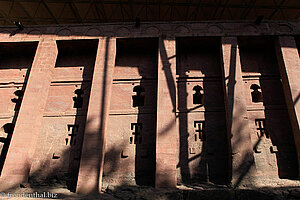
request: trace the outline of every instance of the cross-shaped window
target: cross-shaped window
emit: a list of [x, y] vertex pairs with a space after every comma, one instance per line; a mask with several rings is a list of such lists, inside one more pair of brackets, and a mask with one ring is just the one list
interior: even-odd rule
[[143, 126], [142, 128], [142, 125], [144, 124], [140, 123], [131, 123], [131, 130], [134, 130], [134, 132], [132, 132], [133, 137], [132, 135], [130, 138], [130, 144], [141, 144], [142, 142], [142, 136], [141, 134]]
[[[198, 139], [198, 137], [201, 141], [205, 141], [206, 140], [205, 127], [205, 121], [194, 121], [194, 128], [196, 128], [195, 133], [196, 131], [195, 137], [195, 141], [199, 140]], [[198, 132], [198, 136], [197, 134]]]

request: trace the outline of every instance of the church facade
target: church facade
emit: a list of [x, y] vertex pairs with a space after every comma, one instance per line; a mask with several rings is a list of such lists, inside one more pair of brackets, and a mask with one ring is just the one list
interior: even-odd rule
[[300, 61], [299, 57], [300, 39], [300, 23], [292, 21], [268, 21], [258, 24], [247, 22], [182, 22], [166, 23], [146, 22], [139, 25], [132, 23], [109, 23], [105, 24], [28, 26], [22, 31], [12, 27], [0, 27], [0, 124], [1, 130], [0, 189], [4, 190], [25, 182], [36, 184], [51, 182], [66, 184], [70, 190], [82, 193], [101, 191], [101, 187], [128, 185], [145, 185], [157, 187], [175, 187], [179, 184], [194, 185], [201, 183], [250, 187], [275, 184], [288, 185], [298, 185], [300, 155], [300, 134], [299, 130], [300, 108]]

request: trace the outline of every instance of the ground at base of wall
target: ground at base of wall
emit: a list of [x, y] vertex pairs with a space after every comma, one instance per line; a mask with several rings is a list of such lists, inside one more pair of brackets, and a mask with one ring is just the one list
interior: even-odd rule
[[[31, 188], [30, 186], [26, 185], [1, 193], [1, 199], [20, 199], [24, 200], [43, 199], [92, 200], [96, 199], [107, 200], [115, 200], [119, 199], [124, 200], [195, 200], [201, 199], [202, 200], [208, 200], [212, 199], [217, 200], [287, 200], [295, 200], [300, 199], [300, 187], [269, 187], [245, 189], [240, 188], [238, 189], [234, 189], [229, 187], [203, 184], [199, 184], [198, 186], [189, 187], [185, 186], [179, 186], [175, 189], [155, 189], [151, 187], [119, 186], [121, 187], [108, 186], [105, 190], [104, 188], [102, 194], [94, 194], [88, 195], [76, 194], [71, 192], [65, 188], [51, 187], [47, 187], [47, 186]], [[27, 197], [30, 195], [34, 195], [36, 196]]]

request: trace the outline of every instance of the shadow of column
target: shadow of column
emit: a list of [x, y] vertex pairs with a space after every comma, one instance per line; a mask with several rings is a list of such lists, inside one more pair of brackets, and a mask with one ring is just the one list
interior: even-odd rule
[[[228, 162], [228, 140], [226, 134], [225, 110], [223, 85], [221, 81], [220, 70], [220, 60], [212, 59], [220, 53], [219, 45], [219, 38], [195, 38], [178, 38], [177, 54], [177, 58], [178, 90], [179, 123], [180, 139], [180, 160], [178, 166], [180, 169], [182, 182], [186, 184], [210, 183], [221, 184], [228, 184]], [[187, 96], [194, 91], [187, 91], [189, 83], [195, 86], [203, 81], [204, 97], [204, 105], [192, 105], [195, 107], [189, 108], [192, 104], [187, 102]], [[195, 143], [190, 137], [199, 137], [196, 131], [194, 135], [189, 127], [193, 126], [190, 119], [203, 121], [203, 139], [195, 138]], [[198, 153], [191, 151], [198, 148], [200, 149]], [[201, 106], [203, 109], [198, 110]]]
[[4, 68], [12, 69], [16, 69], [27, 68], [27, 71], [25, 75], [23, 75], [24, 79], [23, 84], [21, 90], [16, 90], [14, 93], [16, 97], [10, 100], [15, 104], [13, 119], [11, 123], [3, 125], [4, 131], [7, 135], [0, 155], [0, 176], [2, 171], [7, 154], [12, 137], [14, 128], [17, 120], [23, 97], [31, 70], [31, 68], [37, 48], [38, 44], [37, 42], [31, 42], [29, 43], [18, 43], [14, 44], [10, 43], [8, 48], [7, 45], [9, 43], [4, 43], [4, 47], [6, 47], [8, 52], [4, 48], [2, 53], [8, 53], [3, 55], [5, 62], [3, 63], [0, 62], [0, 69], [6, 69]]
[[[107, 141], [108, 139], [107, 149], [105, 153], [104, 169], [104, 186], [111, 185], [131, 185], [133, 184], [154, 186], [155, 176], [155, 142], [156, 112], [157, 84], [157, 74], [152, 70], [157, 66], [158, 50], [158, 40], [155, 38], [147, 38], [125, 39], [121, 38], [117, 40], [117, 51], [115, 65], [114, 83], [111, 99], [112, 105], [110, 109], [110, 116], [112, 121], [109, 123]], [[117, 127], [114, 120], [121, 121]], [[118, 105], [118, 102], [125, 102], [121, 105]], [[121, 71], [127, 74], [121, 74], [120, 71]], [[121, 100], [117, 98], [125, 98]], [[115, 162], [111, 161], [115, 158]]]

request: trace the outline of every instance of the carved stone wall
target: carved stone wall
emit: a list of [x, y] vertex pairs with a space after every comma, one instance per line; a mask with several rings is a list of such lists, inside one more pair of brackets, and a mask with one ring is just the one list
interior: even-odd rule
[[297, 157], [294, 138], [288, 114], [281, 81], [278, 65], [276, 59], [274, 44], [274, 38], [270, 37], [253, 38], [239, 37], [239, 46], [244, 84], [244, 98], [246, 98], [249, 124], [250, 129], [251, 141], [254, 148], [254, 155], [257, 173], [257, 176], [267, 178], [296, 178], [298, 177], [298, 168]]
[[0, 44], [0, 54], [1, 58], [0, 65], [0, 128], [1, 126], [0, 133], [0, 167], [1, 171], [5, 160], [10, 142], [19, 111], [26, 86], [27, 81], [37, 46], [36, 42], [22, 42], [18, 43], [4, 43]]
[[[208, 38], [182, 38], [177, 39], [177, 76], [178, 86], [178, 117], [180, 140], [180, 159], [178, 167], [178, 175], [180, 182], [188, 184], [198, 182], [210, 182], [227, 184], [228, 178], [228, 150], [227, 146], [224, 98], [221, 76], [220, 40], [216, 37]], [[200, 93], [199, 101], [196, 100], [197, 96], [197, 87], [199, 87]]]
[[[10, 147], [6, 139], [12, 137], [10, 164], [12, 159], [20, 156], [22, 136], [18, 134], [15, 139], [11, 125], [30, 126], [17, 119], [19, 110], [32, 110], [32, 114], [25, 113], [22, 119], [37, 120], [35, 133], [28, 133], [36, 143], [29, 148], [25, 164], [26, 170], [14, 174], [0, 175], [0, 190], [7, 188], [5, 181], [10, 180], [12, 186], [28, 180], [35, 183], [53, 180], [67, 184], [70, 190], [75, 191], [77, 179], [84, 175], [79, 173], [80, 169], [92, 165], [94, 171], [87, 176], [94, 180], [87, 186], [100, 191], [102, 186], [127, 184], [131, 185], [172, 186], [179, 184], [193, 184], [204, 183], [229, 184], [233, 177], [238, 177], [236, 186], [247, 186], [259, 181], [266, 185], [271, 185], [275, 182], [284, 185], [286, 179], [296, 179], [299, 175], [299, 160], [300, 150], [298, 134], [299, 130], [298, 103], [300, 93], [296, 77], [299, 72], [299, 54], [295, 54], [299, 49], [300, 22], [274, 22], [270, 21], [259, 24], [231, 22], [143, 23], [137, 28], [132, 23], [25, 27], [24, 31], [18, 31], [13, 27], [0, 27], [0, 150]], [[37, 77], [41, 72], [52, 82], [47, 85], [31, 84], [29, 96], [34, 103], [21, 104], [22, 92], [26, 92], [27, 81], [32, 76], [43, 83], [44, 77]], [[239, 105], [246, 113], [242, 120], [250, 126], [232, 126], [238, 119], [236, 113], [232, 114], [235, 104], [230, 105], [230, 95], [236, 103], [242, 99], [247, 103]], [[225, 54], [223, 39], [229, 36], [236, 39], [237, 45], [230, 50], [230, 55]], [[246, 138], [253, 149], [247, 154], [240, 153], [244, 142], [235, 138]], [[87, 121], [90, 99], [97, 100], [93, 102], [96, 109]], [[35, 66], [45, 66], [56, 58], [56, 63], [46, 68], [37, 68], [31, 71], [31, 66], [35, 58]], [[37, 56], [37, 44], [42, 44], [42, 57]], [[287, 35], [293, 42], [291, 46], [285, 44], [283, 40]], [[35, 106], [41, 95], [46, 103]], [[5, 164], [5, 160], [1, 153], [1, 169]], [[234, 93], [237, 87], [242, 88], [238, 96]], [[88, 155], [81, 152], [97, 152], [97, 155]], [[42, 113], [41, 118], [35, 119], [36, 113]], [[247, 167], [234, 165], [245, 162]], [[241, 128], [245, 137], [239, 137]], [[224, 68], [225, 64], [229, 66], [229, 73]], [[238, 66], [242, 74], [236, 73]], [[79, 192], [90, 192], [87, 188]], [[164, 116], [171, 119], [161, 120]], [[98, 71], [93, 70], [97, 64]], [[171, 102], [162, 101], [169, 98]], [[296, 60], [292, 68], [292, 60]], [[91, 83], [97, 79], [97, 84]], [[24, 138], [25, 142], [31, 138]], [[57, 58], [55, 47], [58, 51]]]
[[114, 70], [112, 90], [106, 147], [106, 151], [104, 164], [103, 181], [103, 185], [116, 184], [127, 184], [150, 185], [154, 186], [155, 170], [155, 155], [156, 109], [158, 46], [158, 40], [154, 38], [141, 38], [137, 39], [117, 39], [117, 48], [116, 61]]
[[124, 23], [120, 24], [116, 23], [96, 24], [76, 25], [65, 25], [33, 26], [26, 26], [24, 30], [19, 31], [14, 27], [0, 27], [1, 38], [29, 39], [38, 40], [46, 35], [59, 38], [82, 37], [147, 37], [170, 36], [176, 37], [185, 36], [245, 36], [250, 35], [254, 36], [265, 35], [297, 35], [300, 33], [299, 22], [283, 22], [267, 21], [257, 25], [253, 23], [225, 22], [188, 22], [184, 23], [180, 22], [166, 23], [167, 22], [155, 23], [148, 23], [150, 22], [141, 23], [141, 27], [135, 27], [135, 23]]
[[47, 101], [43, 117], [42, 126], [39, 136], [38, 143], [34, 156], [34, 161], [31, 167], [31, 181], [40, 183], [48, 181], [53, 178], [60, 180], [67, 180], [68, 187], [74, 190], [78, 174], [81, 151], [86, 119], [88, 105], [90, 93], [92, 76], [96, 56], [98, 40], [75, 40], [73, 41], [58, 41], [58, 55], [53, 74]]

